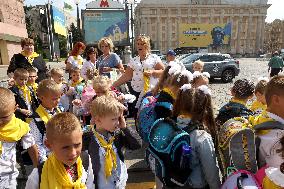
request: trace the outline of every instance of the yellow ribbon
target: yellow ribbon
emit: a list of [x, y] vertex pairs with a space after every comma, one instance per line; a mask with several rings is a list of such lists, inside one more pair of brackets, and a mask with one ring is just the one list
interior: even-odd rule
[[114, 167], [115, 170], [117, 166], [116, 161], [116, 155], [113, 149], [112, 145], [115, 138], [116, 137], [112, 137], [109, 142], [106, 142], [102, 136], [100, 136], [94, 129], [94, 134], [95, 136], [98, 140], [100, 144], [100, 146], [104, 148], [105, 150], [105, 175], [107, 179], [111, 174]]
[[30, 55], [29, 55], [24, 51], [22, 51], [21, 54], [26, 57], [29, 63], [32, 64], [34, 59], [35, 58], [39, 56], [39, 54], [38, 54], [35, 52], [34, 52]]
[[83, 183], [81, 183], [82, 176], [83, 172], [83, 168], [82, 161], [80, 157], [78, 157], [77, 162], [77, 167], [78, 179], [74, 182], [70, 179], [67, 172], [65, 166], [64, 168], [64, 164], [55, 157], [54, 153], [50, 154], [47, 160], [44, 164], [42, 171], [41, 178], [40, 189], [85, 189], [86, 185]]
[[150, 77], [145, 75], [144, 73], [143, 75], [144, 87], [143, 92], [144, 90], [144, 94], [147, 93], [150, 87]]
[[254, 112], [258, 110], [262, 110], [262, 111], [267, 109], [267, 106], [259, 101], [257, 100], [255, 100], [252, 104], [250, 108], [253, 112]]
[[17, 118], [16, 118], [14, 114], [12, 118], [6, 125], [2, 127], [0, 127], [0, 154], [2, 154], [2, 142], [15, 142], [20, 140], [24, 135], [28, 133], [30, 129], [28, 124]]
[[163, 91], [167, 93], [174, 99], [176, 99], [176, 95], [172, 90], [168, 88], [164, 88]]
[[36, 112], [40, 117], [41, 119], [46, 125], [48, 121], [51, 117], [43, 106], [40, 104], [38, 108], [37, 107]]
[[81, 56], [79, 55], [77, 56], [73, 56], [74, 60], [77, 61], [78, 65], [82, 65], [83, 64], [83, 60]]
[[37, 83], [32, 83], [34, 84], [27, 84], [30, 88], [31, 86], [33, 90], [36, 94], [37, 91], [38, 85]]
[[79, 80], [75, 82], [72, 80], [71, 81], [71, 87], [75, 87], [80, 84], [81, 84], [82, 80], [82, 78], [79, 79]]
[[22, 91], [25, 102], [27, 98], [28, 100], [29, 104], [31, 101], [31, 96], [29, 88], [25, 85], [23, 86], [16, 85], [20, 91]]

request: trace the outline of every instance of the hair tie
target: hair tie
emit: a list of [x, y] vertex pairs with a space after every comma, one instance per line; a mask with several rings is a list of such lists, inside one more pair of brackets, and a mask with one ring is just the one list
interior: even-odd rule
[[207, 94], [211, 96], [212, 92], [211, 94], [211, 91], [208, 86], [204, 85], [202, 85], [197, 88], [200, 90], [205, 94]]
[[197, 71], [196, 70], [193, 74], [193, 77], [194, 79], [200, 76], [202, 76], [201, 72]]
[[185, 84], [179, 89], [184, 92], [184, 91], [189, 90], [192, 88], [191, 84]]
[[191, 72], [187, 70], [183, 70], [183, 72], [182, 70], [177, 80], [179, 83], [182, 76], [184, 76], [188, 78], [189, 82], [191, 82], [193, 80], [193, 76]]
[[168, 72], [170, 75], [175, 75], [181, 72], [181, 67], [178, 65], [172, 65]]

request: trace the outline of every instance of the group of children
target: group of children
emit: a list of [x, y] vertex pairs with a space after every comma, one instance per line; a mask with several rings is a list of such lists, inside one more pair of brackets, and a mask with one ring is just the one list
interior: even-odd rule
[[[8, 89], [0, 87], [0, 162], [0, 188], [16, 188], [17, 184], [18, 171], [16, 167], [16, 150], [27, 151], [34, 168], [29, 175], [26, 185], [26, 189], [41, 188], [116, 188], [120, 189], [125, 188], [128, 177], [127, 170], [124, 160], [123, 147], [132, 150], [141, 148], [143, 135], [139, 135], [135, 128], [127, 126], [125, 119], [125, 112], [127, 112], [127, 96], [112, 88], [112, 82], [107, 76], [95, 76], [91, 73], [87, 73], [84, 81], [80, 75], [80, 69], [76, 68], [71, 70], [69, 83], [64, 81], [64, 70], [55, 68], [50, 71], [50, 79], [42, 80], [38, 85], [34, 82], [37, 78], [36, 69], [27, 70], [19, 68], [14, 73], [15, 84]], [[246, 79], [236, 80], [231, 90], [233, 98], [220, 109], [215, 119], [212, 105], [211, 92], [208, 86], [210, 75], [203, 71], [204, 62], [198, 61], [193, 64], [193, 74], [188, 71], [181, 65], [171, 61], [164, 71], [156, 87], [145, 95], [145, 99], [155, 98], [155, 104], [156, 119], [169, 118], [175, 122], [178, 128], [189, 134], [190, 138], [191, 153], [190, 166], [191, 172], [185, 188], [208, 188], [217, 189], [221, 187], [222, 179], [222, 172], [219, 165], [218, 153], [218, 136], [220, 129], [228, 120], [238, 117], [246, 118], [249, 123], [249, 128], [254, 129], [260, 143], [256, 146], [259, 172], [257, 177], [265, 189], [284, 187], [283, 179], [284, 171], [283, 155], [284, 151], [284, 126], [284, 76], [278, 75], [269, 80], [261, 78], [257, 85]], [[156, 178], [156, 188], [169, 188], [161, 179]], [[254, 95], [256, 99], [250, 106], [246, 105]], [[266, 123], [273, 123], [274, 127], [268, 127]]]

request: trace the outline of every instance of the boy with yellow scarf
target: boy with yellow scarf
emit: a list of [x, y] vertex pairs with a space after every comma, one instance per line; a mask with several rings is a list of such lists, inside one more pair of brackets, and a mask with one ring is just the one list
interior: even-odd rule
[[30, 128], [29, 128], [28, 124], [15, 117], [14, 113], [16, 108], [16, 104], [14, 95], [10, 90], [0, 87], [0, 106], [2, 107], [0, 110], [0, 179], [0, 188], [16, 189], [17, 183], [16, 179], [19, 174], [19, 172], [16, 167], [16, 143], [20, 140], [24, 149], [28, 149], [28, 152], [31, 157], [34, 166], [36, 167], [38, 162], [38, 154], [36, 146], [34, 140], [32, 136], [29, 132]]
[[14, 75], [15, 85], [10, 88], [9, 89], [14, 93], [16, 101], [16, 103], [18, 106], [17, 110], [16, 108], [15, 116], [23, 121], [25, 121], [29, 122], [31, 117], [33, 117], [35, 110], [38, 106], [38, 102], [34, 92], [32, 89], [27, 86], [27, 82], [29, 77], [29, 74], [27, 70], [23, 68], [19, 68], [15, 70]]
[[[83, 134], [80, 123], [74, 114], [67, 112], [57, 114], [48, 121], [46, 129], [46, 139], [45, 143], [48, 148], [52, 151], [48, 158], [43, 165], [39, 165], [39, 168], [35, 168], [30, 175], [26, 184], [26, 189], [94, 189], [94, 180], [92, 166], [91, 161], [89, 155], [84, 152], [81, 153], [82, 145], [82, 134]], [[85, 160], [87, 160], [87, 167], [85, 162]], [[83, 156], [87, 156], [87, 158], [83, 158]]]
[[37, 69], [35, 68], [32, 68], [28, 69], [29, 76], [28, 80], [27, 85], [28, 86], [33, 89], [34, 93], [38, 92], [37, 91], [38, 85], [38, 83], [36, 83], [36, 79], [38, 78], [37, 73]]
[[267, 110], [262, 112], [259, 116], [249, 118], [251, 124], [255, 130], [255, 132], [258, 137], [259, 141], [258, 149], [258, 161], [259, 167], [264, 167], [262, 166], [267, 165], [270, 167], [279, 167], [283, 162], [283, 158], [279, 156], [278, 152], [281, 147], [280, 142], [279, 144], [280, 138], [284, 136], [284, 75], [280, 75], [278, 76], [274, 76], [267, 84], [265, 91], [265, 97], [267, 105]]
[[61, 96], [61, 90], [59, 85], [54, 81], [49, 79], [45, 79], [40, 82], [37, 93], [38, 95], [38, 99], [40, 100], [40, 104], [38, 108], [36, 109], [34, 118], [31, 122], [30, 124], [31, 132], [33, 136], [38, 147], [40, 159], [40, 163], [46, 160], [48, 155], [49, 155], [49, 151], [47, 147], [45, 146], [44, 141], [46, 137], [46, 125], [49, 119], [50, 119], [55, 115], [61, 112], [62, 111], [58, 108], [58, 104]]
[[93, 168], [95, 188], [98, 189], [123, 189], [125, 188], [128, 177], [126, 165], [124, 162], [124, 156], [122, 152], [122, 146], [132, 150], [138, 149], [142, 147], [142, 141], [135, 129], [126, 126], [125, 118], [123, 116], [123, 112], [125, 109], [125, 107], [113, 97], [104, 95], [96, 98], [92, 103], [91, 110], [92, 119], [95, 124], [95, 127], [93, 131], [94, 135], [91, 139], [88, 145], [88, 151], [91, 157]]

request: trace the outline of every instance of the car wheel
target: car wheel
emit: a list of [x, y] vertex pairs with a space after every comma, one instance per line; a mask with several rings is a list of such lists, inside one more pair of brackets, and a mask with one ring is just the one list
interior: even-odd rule
[[235, 76], [235, 74], [233, 70], [228, 69], [224, 71], [223, 72], [221, 78], [223, 82], [227, 83], [232, 81]]

